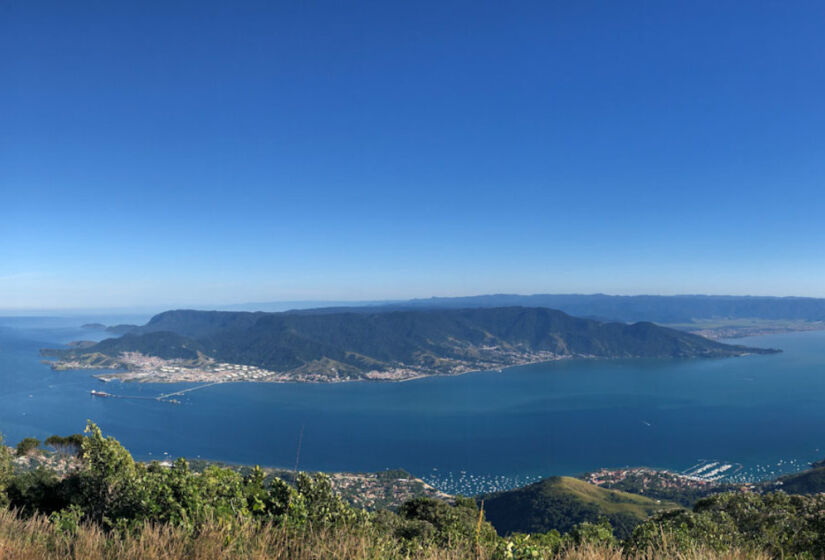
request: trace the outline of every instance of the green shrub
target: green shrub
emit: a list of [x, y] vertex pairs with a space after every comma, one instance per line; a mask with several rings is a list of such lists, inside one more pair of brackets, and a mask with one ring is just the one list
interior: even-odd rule
[[48, 437], [44, 442], [44, 444], [51, 447], [57, 452], [62, 455], [75, 456], [79, 456], [82, 454], [83, 434], [73, 434], [68, 436], [63, 436], [53, 435]]
[[606, 518], [602, 518], [598, 523], [584, 522], [577, 524], [565, 537], [575, 546], [580, 547], [586, 545], [601, 546], [615, 546], [617, 542], [612, 525]]
[[83, 512], [78, 506], [72, 505], [67, 508], [54, 512], [49, 516], [49, 520], [61, 534], [75, 536], [81, 524], [83, 517]]
[[558, 531], [552, 530], [545, 533], [526, 534], [518, 533], [513, 534], [501, 540], [494, 553], [494, 559], [499, 560], [530, 560], [538, 558], [555, 558], [563, 548], [564, 540]]
[[[105, 529], [134, 530], [147, 522], [164, 523], [189, 531], [195, 531], [207, 522], [261, 521], [278, 525], [285, 524], [295, 527], [330, 528], [366, 523], [369, 517], [366, 512], [352, 508], [335, 493], [327, 476], [298, 474], [294, 486], [276, 478], [267, 478], [260, 468], [249, 468], [245, 477], [231, 469], [210, 465], [197, 472], [191, 470], [186, 460], [178, 459], [170, 467], [154, 462], [147, 465], [136, 462], [117, 440], [104, 436], [97, 425], [88, 423], [86, 437], [81, 438], [82, 469], [60, 480], [43, 469], [16, 477], [11, 490], [14, 505], [24, 511], [51, 513], [73, 506], [82, 513], [84, 519], [99, 524]], [[61, 444], [65, 439], [50, 439], [53, 444]]]
[[406, 522], [401, 524], [398, 534], [403, 538], [409, 539], [414, 538], [430, 540], [439, 544], [463, 542], [484, 545], [497, 542], [497, 535], [494, 529], [483, 517], [475, 500], [458, 496], [454, 506], [440, 499], [425, 497], [415, 498], [407, 501], [399, 508], [398, 515]]
[[11, 507], [26, 515], [32, 515], [36, 513], [50, 514], [69, 505], [63, 484], [56, 474], [41, 465], [37, 469], [20, 474], [11, 478], [7, 489], [8, 501]]
[[33, 452], [38, 449], [41, 443], [39, 439], [35, 438], [28, 437], [19, 442], [16, 448], [16, 454], [19, 458], [27, 455]]
[[6, 494], [6, 490], [12, 475], [12, 467], [11, 454], [8, 449], [4, 444], [3, 436], [0, 433], [0, 507], [5, 507], [8, 503], [8, 499]]
[[638, 551], [675, 549], [685, 551], [699, 547], [721, 552], [736, 549], [748, 549], [764, 551], [776, 557], [799, 555], [825, 556], [825, 495], [799, 496], [777, 492], [764, 495], [752, 493], [723, 493], [699, 500], [692, 511], [675, 511], [659, 514], [636, 528], [627, 544], [628, 549]]

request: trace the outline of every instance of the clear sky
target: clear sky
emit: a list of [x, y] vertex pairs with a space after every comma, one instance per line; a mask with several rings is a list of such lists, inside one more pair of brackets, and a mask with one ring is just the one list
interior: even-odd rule
[[438, 2], [134, 2], [21, 0], [0, 2], [0, 309], [195, 304], [307, 299], [377, 299], [507, 292], [706, 293], [825, 296], [825, 5], [821, 2], [586, 2], [580, 1]]

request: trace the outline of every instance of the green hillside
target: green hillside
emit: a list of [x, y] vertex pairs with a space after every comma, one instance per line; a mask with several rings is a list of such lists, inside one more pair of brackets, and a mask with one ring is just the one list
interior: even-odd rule
[[405, 368], [424, 374], [453, 373], [545, 360], [561, 356], [584, 356], [606, 358], [664, 358], [723, 357], [776, 351], [721, 344], [702, 337], [648, 323], [610, 323], [573, 317], [562, 312], [544, 308], [508, 307], [504, 308], [389, 311], [374, 313], [333, 312], [325, 313], [293, 313], [170, 311], [155, 316], [146, 324], [118, 338], [105, 340], [89, 348], [64, 351], [62, 357], [73, 360], [94, 353], [115, 357], [127, 350], [165, 358], [195, 359], [202, 355], [224, 362], [248, 365], [283, 372], [296, 370], [333, 375], [339, 378], [361, 378], [365, 372]]
[[615, 490], [605, 489], [578, 479], [569, 477], [552, 477], [518, 489], [500, 492], [483, 496], [487, 517], [500, 534], [545, 532], [552, 529], [565, 533], [581, 522], [596, 522], [602, 517], [606, 517], [614, 527], [616, 534], [623, 537], [629, 535], [633, 528], [654, 513], [663, 510], [680, 508], [677, 504]]
[[825, 493], [825, 466], [821, 466], [797, 473], [781, 477], [770, 485], [791, 494], [812, 494]]

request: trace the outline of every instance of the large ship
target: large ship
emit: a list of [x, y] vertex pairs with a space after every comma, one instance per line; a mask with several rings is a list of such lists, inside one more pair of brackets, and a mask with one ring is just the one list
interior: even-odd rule
[[103, 391], [91, 390], [90, 393], [92, 396], [99, 397], [111, 397], [112, 395]]

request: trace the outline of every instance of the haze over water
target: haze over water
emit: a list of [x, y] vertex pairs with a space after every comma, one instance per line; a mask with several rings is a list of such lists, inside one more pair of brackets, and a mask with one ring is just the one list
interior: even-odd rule
[[141, 459], [164, 458], [164, 454], [293, 468], [301, 432], [300, 468], [309, 470], [370, 471], [400, 467], [452, 491], [474, 492], [496, 487], [511, 486], [547, 475], [574, 474], [603, 467], [638, 465], [683, 470], [703, 459], [743, 464], [739, 478], [762, 477], [799, 469], [825, 454], [825, 330], [742, 339], [736, 343], [784, 349], [783, 354], [712, 360], [572, 360], [443, 378], [427, 378], [404, 383], [288, 384], [223, 384], [184, 394], [179, 405], [147, 400], [90, 398], [91, 388], [122, 395], [153, 396], [189, 385], [101, 383], [88, 372], [54, 372], [42, 362], [37, 350], [78, 339], [101, 338], [103, 333], [78, 328], [84, 319], [0, 319], [0, 429], [13, 444], [24, 437], [80, 432], [89, 417]]

